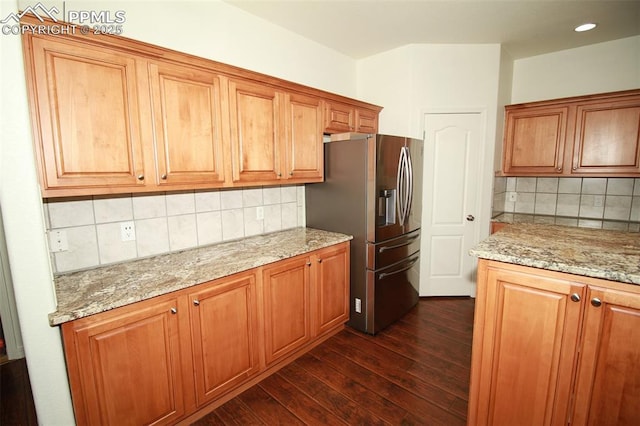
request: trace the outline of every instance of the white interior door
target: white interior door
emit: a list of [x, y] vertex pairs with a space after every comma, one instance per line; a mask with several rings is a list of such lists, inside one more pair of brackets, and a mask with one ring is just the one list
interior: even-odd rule
[[482, 132], [482, 115], [478, 113], [427, 113], [425, 117], [425, 123], [423, 199], [420, 296], [475, 296], [475, 275], [476, 259], [467, 253], [478, 241], [478, 221], [479, 205], [478, 194], [482, 194], [479, 158], [481, 152]]

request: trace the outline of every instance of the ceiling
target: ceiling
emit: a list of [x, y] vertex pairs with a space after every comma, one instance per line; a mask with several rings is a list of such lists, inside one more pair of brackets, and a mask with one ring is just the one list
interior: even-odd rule
[[[588, 1], [580, 0], [505, 0], [501, 1], [479, 0], [444, 0], [438, 1], [416, 0], [224, 0], [232, 5], [355, 59], [366, 57], [412, 43], [450, 44], [500, 43], [515, 59], [633, 36], [640, 34], [640, 0], [613, 1], [609, 0]], [[575, 33], [572, 28], [585, 22], [597, 22], [599, 27], [586, 33]]]

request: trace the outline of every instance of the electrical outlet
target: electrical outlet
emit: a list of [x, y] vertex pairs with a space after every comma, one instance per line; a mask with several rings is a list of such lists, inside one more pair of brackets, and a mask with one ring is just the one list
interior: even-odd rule
[[361, 299], [357, 298], [355, 298], [355, 309], [356, 313], [361, 313]]
[[517, 192], [508, 192], [508, 201], [511, 202], [516, 202], [517, 200]]
[[136, 239], [134, 221], [129, 221], [131, 222], [123, 222], [120, 224], [121, 230], [121, 241], [133, 241]]
[[262, 206], [258, 206], [256, 209], [256, 219], [259, 220], [263, 220], [264, 218], [264, 207]]
[[55, 230], [50, 232], [49, 236], [50, 238], [50, 252], [62, 252], [68, 250], [68, 244], [67, 235], [66, 231], [62, 230]]

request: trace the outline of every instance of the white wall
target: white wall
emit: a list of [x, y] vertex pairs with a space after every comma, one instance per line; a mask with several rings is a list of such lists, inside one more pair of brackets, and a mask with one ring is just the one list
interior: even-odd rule
[[[380, 117], [379, 132], [395, 134], [423, 139], [424, 117], [425, 112], [480, 112], [484, 118], [484, 135], [481, 156], [478, 160], [482, 165], [480, 185], [481, 189], [479, 211], [475, 214], [478, 219], [478, 239], [484, 238], [488, 233], [491, 208], [493, 177], [493, 165], [496, 134], [501, 50], [499, 45], [433, 45], [417, 44], [406, 46], [363, 59], [358, 62], [358, 97], [367, 98], [385, 107]], [[422, 282], [421, 289], [426, 288], [427, 282]], [[428, 171], [423, 174], [428, 180]]]
[[640, 36], [636, 36], [617, 40], [521, 59], [514, 61], [514, 71], [511, 103], [517, 103], [623, 90], [640, 88]]
[[[19, 37], [0, 35], [2, 61], [0, 65], [2, 90], [0, 121], [1, 134], [0, 177], [0, 201], [5, 227], [8, 252], [29, 371], [39, 424], [46, 425], [66, 426], [74, 423], [59, 330], [48, 326], [47, 314], [55, 310], [55, 296], [53, 290], [49, 256], [47, 251], [41, 199], [37, 183], [26, 98], [22, 53]], [[355, 95], [355, 61], [220, 2], [81, 2], [67, 1], [65, 9], [126, 10], [125, 36], [187, 52], [350, 96]], [[19, 9], [16, 0], [2, 0], [0, 14], [3, 18]], [[47, 7], [55, 5], [62, 11], [62, 2], [44, 2]], [[18, 4], [24, 8], [34, 3], [22, 0]]]

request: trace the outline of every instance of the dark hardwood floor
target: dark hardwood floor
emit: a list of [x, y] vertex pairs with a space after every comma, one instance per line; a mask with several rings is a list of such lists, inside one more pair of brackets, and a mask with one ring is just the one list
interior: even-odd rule
[[5, 426], [37, 426], [37, 422], [35, 408], [31, 390], [25, 358], [7, 362], [0, 365], [0, 425]]
[[465, 425], [469, 384], [474, 298], [423, 298], [415, 308], [399, 321], [374, 337], [348, 328], [196, 422], [195, 425], [372, 425], [381, 424], [404, 425]]

